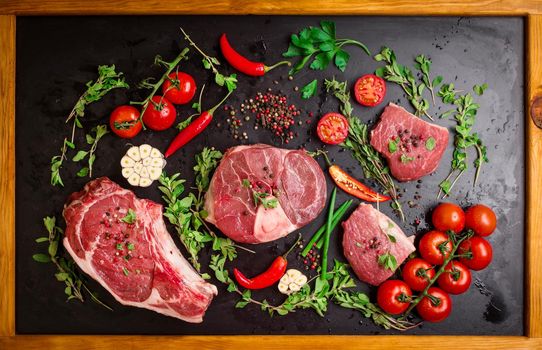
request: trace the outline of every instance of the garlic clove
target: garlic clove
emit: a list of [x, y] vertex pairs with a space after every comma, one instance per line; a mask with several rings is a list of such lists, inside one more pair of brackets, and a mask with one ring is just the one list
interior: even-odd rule
[[122, 168], [133, 167], [136, 163], [132, 158], [126, 155], [121, 159], [120, 163]]
[[139, 146], [139, 150], [141, 158], [142, 159], [148, 158], [150, 155], [153, 147], [147, 144], [144, 144]]
[[134, 173], [129, 176], [128, 179], [127, 178], [129, 184], [133, 186], [138, 186], [139, 184], [140, 178], [139, 174], [138, 174], [134, 172]]
[[162, 158], [163, 156], [159, 150], [155, 148], [152, 148], [151, 152], [150, 153], [150, 157], [155, 158]]
[[134, 173], [134, 169], [131, 167], [129, 168], [122, 168], [122, 176], [127, 179]]
[[142, 159], [141, 158], [139, 147], [135, 146], [133, 146], [127, 151], [126, 155], [131, 158], [136, 162]]
[[153, 181], [148, 178], [145, 178], [141, 177], [139, 182], [139, 186], [142, 187], [147, 187], [151, 185]]
[[282, 282], [278, 284], [278, 289], [280, 293], [285, 294], [289, 294], [288, 291], [288, 286], [289, 288], [288, 284], [284, 283], [283, 284]]
[[156, 180], [160, 177], [162, 170], [162, 168], [158, 167], [149, 167], [147, 168], [148, 170], [149, 178], [152, 180]]

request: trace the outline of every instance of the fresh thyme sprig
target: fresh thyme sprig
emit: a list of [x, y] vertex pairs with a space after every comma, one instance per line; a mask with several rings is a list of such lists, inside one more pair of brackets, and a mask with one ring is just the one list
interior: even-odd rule
[[361, 42], [351, 39], [337, 39], [336, 34], [335, 23], [331, 21], [320, 21], [320, 28], [311, 26], [300, 31], [299, 35], [295, 34], [291, 34], [291, 42], [287, 51], [283, 53], [283, 57], [301, 57], [291, 70], [289, 74], [293, 75], [300, 71], [311, 59], [313, 59], [309, 67], [314, 70], [323, 70], [327, 68], [332, 61], [340, 71], [344, 72], [351, 55], [342, 48], [346, 45], [354, 45], [360, 47], [367, 55], [371, 55], [369, 49]]
[[155, 58], [154, 64], [162, 66], [167, 69], [166, 70], [160, 79], [155, 83], [150, 83], [155, 79], [151, 78], [148, 78], [139, 83], [139, 87], [146, 89], [151, 89], [150, 94], [142, 101], [131, 101], [130, 104], [135, 105], [141, 105], [142, 109], [140, 115], [140, 120], [144, 129], [146, 128], [142, 120], [146, 110], [151, 104], [157, 104], [152, 99], [155, 95], [158, 90], [163, 84], [174, 69], [179, 65], [182, 60], [188, 59], [187, 55], [189, 51], [189, 48], [184, 48], [181, 52], [175, 59], [170, 62], [166, 61], [158, 54]]
[[368, 126], [360, 121], [359, 118], [352, 115], [353, 109], [350, 102], [350, 92], [348, 91], [347, 82], [340, 82], [334, 79], [330, 80], [325, 79], [324, 83], [326, 90], [337, 98], [341, 103], [340, 110], [343, 115], [346, 116], [349, 122], [349, 136], [341, 146], [351, 151], [353, 156], [361, 165], [366, 178], [375, 180], [383, 188], [385, 193], [392, 197], [392, 206], [396, 211], [404, 222], [404, 214], [402, 210], [401, 204], [398, 199], [398, 193], [394, 182], [390, 175], [389, 170], [379, 153], [371, 146], [368, 134]]
[[[375, 72], [376, 75], [388, 81], [396, 83], [401, 86], [415, 110], [415, 114], [418, 116], [424, 115], [431, 120], [434, 120], [428, 112], [429, 107], [429, 103], [422, 95], [426, 85], [424, 82], [418, 84], [411, 70], [406, 66], [398, 64], [394, 51], [387, 47], [383, 47], [380, 53], [374, 56], [375, 61], [382, 61], [386, 63], [386, 65], [377, 69]], [[419, 60], [424, 62], [423, 69], [427, 71], [425, 74], [422, 70], [422, 76], [429, 81], [429, 67], [427, 63], [427, 59], [425, 58]], [[437, 81], [433, 80], [432, 84], [436, 84]]]
[[[76, 176], [83, 177], [87, 176], [92, 177], [92, 173], [93, 165], [95, 161], [96, 157], [95, 153], [97, 148], [98, 143], [103, 136], [108, 133], [106, 124], [102, 125], [99, 125], [93, 128], [90, 134], [86, 134], [86, 141], [92, 147], [87, 151], [80, 150], [72, 159], [73, 162], [78, 162], [84, 159], [88, 156], [88, 165], [80, 169]], [[94, 135], [91, 133], [94, 132]]]
[[70, 258], [62, 256], [62, 248], [60, 241], [63, 234], [63, 229], [56, 225], [56, 217], [44, 217], [43, 222], [48, 235], [36, 239], [36, 243], [48, 243], [47, 253], [39, 253], [32, 256], [33, 260], [42, 263], [53, 263], [57, 269], [55, 276], [58, 281], [63, 282], [66, 286], [64, 290], [68, 301], [74, 299], [84, 302], [84, 292], [85, 290], [94, 302], [112, 311], [112, 309], [101, 301], [98, 297], [97, 293], [91, 291], [86, 284], [84, 276], [77, 268], [75, 262]]
[[200, 49], [184, 30], [181, 27], [180, 29], [185, 38], [189, 43], [192, 46], [202, 55], [202, 63], [204, 68], [212, 71], [214, 75], [214, 79], [216, 84], [221, 87], [225, 85], [228, 91], [231, 92], [236, 89], [238, 80], [237, 81], [237, 76], [235, 73], [228, 76], [226, 76], [220, 72], [216, 67], [220, 65], [220, 61], [215, 57], [207, 55], [204, 51]]
[[82, 128], [82, 124], [80, 118], [84, 116], [86, 106], [101, 99], [105, 95], [112, 90], [118, 88], [129, 88], [128, 84], [124, 81], [123, 72], [115, 72], [115, 66], [102, 65], [98, 67], [99, 78], [95, 81], [90, 81], [86, 83], [87, 90], [83, 93], [74, 106], [66, 120], [66, 123], [73, 119], [72, 130], [70, 140], [66, 137], [63, 142], [60, 155], [56, 155], [51, 158], [50, 166], [51, 174], [51, 185], [55, 186], [57, 185], [64, 186], [60, 173], [64, 160], [67, 159], [67, 153], [68, 149], [75, 149], [74, 141], [76, 128]]
[[467, 152], [470, 147], [474, 147], [477, 153], [477, 157], [474, 163], [476, 170], [474, 178], [473, 187], [476, 185], [481, 169], [483, 163], [488, 162], [487, 150], [485, 146], [477, 133], [472, 133], [472, 128], [475, 122], [477, 112], [479, 105], [474, 102], [470, 93], [460, 96], [456, 98], [453, 92], [453, 86], [443, 85], [439, 94], [443, 99], [449, 100], [452, 93], [454, 97], [453, 102], [457, 108], [450, 113], [453, 114], [457, 124], [455, 128], [456, 133], [454, 144], [455, 146], [451, 166], [451, 170], [447, 177], [439, 184], [440, 189], [438, 196], [443, 198], [449, 195], [460, 177], [468, 168], [468, 159]]

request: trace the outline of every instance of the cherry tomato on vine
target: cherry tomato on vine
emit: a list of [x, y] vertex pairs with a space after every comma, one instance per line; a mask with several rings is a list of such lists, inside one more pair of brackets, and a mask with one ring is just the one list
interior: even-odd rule
[[186, 73], [182, 72], [173, 72], [168, 75], [168, 79], [163, 83], [162, 88], [162, 93], [171, 103], [179, 105], [180, 104], [186, 104], [192, 100], [196, 92], [196, 84], [192, 76]]
[[111, 113], [109, 122], [111, 130], [118, 136], [122, 138], [132, 138], [136, 136], [142, 129], [142, 125], [140, 119], [140, 113], [138, 109], [132, 106], [127, 105], [123, 105], [115, 108]]
[[419, 251], [423, 259], [432, 264], [437, 265], [442, 265], [445, 259], [449, 256], [451, 252], [453, 247], [451, 242], [447, 234], [439, 231], [430, 231], [424, 235], [421, 239], [419, 243]]
[[327, 113], [320, 119], [317, 125], [317, 134], [320, 140], [325, 143], [333, 145], [341, 143], [345, 140], [348, 135], [349, 124], [346, 118], [342, 115], [338, 113]]
[[416, 309], [421, 318], [427, 321], [432, 322], [440, 322], [447, 318], [450, 315], [452, 307], [452, 302], [450, 296], [445, 292], [441, 289], [436, 287], [432, 287], [428, 289], [428, 295], [421, 300], [416, 307]]
[[434, 210], [432, 214], [432, 222], [435, 228], [440, 231], [446, 232], [447, 230], [451, 230], [459, 234], [464, 228], [465, 224], [465, 214], [462, 209], [458, 205], [451, 203], [440, 203]]
[[404, 266], [402, 270], [402, 275], [403, 279], [413, 291], [422, 291], [426, 288], [429, 283], [429, 280], [435, 276], [435, 271], [432, 265], [425, 260], [420, 258], [415, 258], [408, 261]]
[[465, 292], [469, 289], [472, 279], [470, 270], [462, 263], [458, 261], [451, 261], [445, 268], [444, 272], [441, 274], [437, 280], [438, 285], [446, 292], [454, 295], [461, 294]]
[[459, 255], [469, 254], [469, 257], [461, 257], [460, 261], [468, 267], [469, 269], [477, 271], [481, 270], [487, 267], [490, 263], [492, 259], [492, 248], [489, 242], [483, 238], [476, 236], [474, 236], [460, 243], [456, 253]]
[[377, 292], [377, 303], [384, 311], [390, 314], [395, 315], [403, 313], [409, 307], [412, 294], [411, 290], [405, 282], [398, 280], [387, 280], [380, 285]]
[[143, 115], [143, 122], [146, 126], [152, 130], [159, 131], [165, 130], [171, 127], [175, 121], [176, 117], [176, 112], [175, 108], [171, 102], [167, 98], [160, 96], [153, 96], [149, 105]]
[[465, 227], [473, 230], [477, 236], [488, 236], [493, 233], [496, 227], [497, 223], [497, 219], [495, 214], [492, 209], [487, 206], [480, 204], [469, 207], [465, 213]]
[[357, 80], [354, 86], [354, 94], [356, 101], [362, 105], [370, 107], [376, 106], [382, 102], [385, 96], [386, 92], [386, 85], [384, 79], [372, 74], [364, 75]]

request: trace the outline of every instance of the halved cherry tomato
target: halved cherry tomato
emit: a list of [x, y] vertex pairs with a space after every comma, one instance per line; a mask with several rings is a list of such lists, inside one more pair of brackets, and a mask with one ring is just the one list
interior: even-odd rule
[[439, 287], [448, 293], [457, 295], [465, 292], [469, 289], [472, 279], [470, 270], [462, 263], [458, 261], [451, 261], [445, 268], [444, 272], [441, 274], [437, 280]]
[[386, 91], [386, 86], [385, 81], [381, 78], [375, 75], [371, 74], [367, 74], [359, 78], [356, 82], [354, 86], [354, 96], [358, 103], [365, 106], [372, 107], [377, 105], [381, 103], [385, 97]]
[[349, 124], [346, 118], [342, 115], [338, 113], [327, 113], [320, 119], [317, 125], [317, 134], [320, 140], [325, 143], [333, 145], [341, 143], [345, 140], [348, 135]]
[[452, 244], [447, 234], [439, 231], [430, 231], [423, 236], [420, 241], [419, 246], [419, 251], [422, 257], [428, 262], [435, 265], [442, 265], [444, 261], [450, 254], [452, 250]]
[[458, 247], [457, 254], [462, 255], [466, 254], [470, 256], [461, 257], [459, 260], [472, 270], [478, 271], [483, 269], [487, 267], [490, 263], [492, 259], [492, 248], [489, 242], [482, 238], [477, 236], [474, 236], [462, 242]]
[[159, 131], [165, 130], [171, 127], [175, 121], [176, 117], [176, 112], [175, 108], [171, 102], [167, 98], [160, 96], [153, 96], [151, 100], [149, 105], [145, 111], [142, 118], [144, 125], [152, 130]]
[[162, 88], [162, 92], [165, 97], [174, 104], [186, 104], [192, 100], [196, 92], [196, 84], [192, 76], [186, 73], [182, 72], [173, 72], [168, 75], [168, 79], [163, 83]]
[[407, 309], [410, 304], [412, 293], [409, 287], [405, 282], [398, 280], [387, 280], [380, 285], [377, 292], [377, 303], [384, 311], [390, 314], [395, 315], [403, 313]]
[[462, 208], [455, 204], [451, 203], [440, 203], [434, 210], [432, 214], [432, 221], [435, 228], [440, 231], [446, 232], [447, 230], [451, 230], [456, 233], [460, 233], [464, 229], [465, 223], [465, 214], [462, 209]]
[[138, 109], [132, 106], [126, 105], [122, 105], [114, 109], [110, 116], [110, 129], [118, 136], [122, 138], [132, 138], [136, 136], [142, 129], [142, 125], [140, 120], [140, 113]]
[[391, 197], [379, 194], [367, 186], [352, 177], [337, 165], [331, 165], [328, 170], [330, 175], [334, 181], [336, 185], [344, 191], [351, 195], [366, 201], [371, 202], [383, 202], [387, 201], [391, 199]]
[[416, 309], [421, 318], [427, 321], [432, 322], [440, 322], [447, 318], [450, 315], [452, 307], [452, 302], [450, 296], [445, 292], [441, 289], [436, 287], [432, 287], [428, 289], [428, 295], [421, 300], [416, 307]]
[[496, 227], [497, 223], [497, 219], [495, 213], [488, 207], [484, 205], [479, 204], [471, 207], [466, 210], [465, 215], [465, 227], [473, 230], [476, 235], [483, 236], [488, 236], [493, 233]]
[[430, 281], [435, 275], [435, 271], [432, 265], [425, 260], [419, 258], [415, 258], [408, 261], [404, 266], [402, 270], [402, 275], [403, 279], [409, 286], [412, 290], [417, 291], [422, 291], [426, 288]]

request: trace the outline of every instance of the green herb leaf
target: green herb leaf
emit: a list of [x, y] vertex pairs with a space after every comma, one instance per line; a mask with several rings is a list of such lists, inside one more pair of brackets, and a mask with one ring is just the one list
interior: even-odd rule
[[242, 182], [242, 186], [246, 188], [250, 188], [251, 184], [249, 180], [247, 179], [243, 179]]
[[36, 261], [42, 263], [47, 263], [51, 262], [51, 260], [50, 256], [45, 254], [39, 253], [40, 254], [36, 254], [32, 255], [32, 258]]
[[87, 156], [88, 152], [89, 151], [84, 151], [80, 150], [82, 151], [78, 151], [76, 155], [72, 158], [72, 161], [77, 162], [83, 159]]
[[395, 140], [390, 139], [388, 143], [388, 149], [391, 154], [395, 153], [397, 150], [397, 141]]
[[426, 140], [425, 144], [425, 148], [430, 151], [431, 151], [435, 148], [436, 144], [436, 142], [435, 138], [431, 137], [430, 137]]
[[177, 124], [176, 128], [180, 131], [186, 128], [192, 121], [193, 117], [191, 116], [189, 117], [183, 121]]
[[347, 52], [343, 50], [339, 50], [335, 55], [334, 63], [337, 68], [342, 72], [344, 72], [348, 63], [350, 56]]
[[412, 157], [410, 157], [403, 153], [400, 158], [401, 163], [406, 164], [407, 164], [414, 160], [414, 158]]
[[89, 169], [88, 167], [84, 167], [80, 169], [76, 174], [77, 177], [86, 177], [89, 173]]
[[488, 84], [486, 83], [484, 83], [480, 85], [474, 85], [473, 87], [473, 91], [479, 96], [483, 95], [483, 94], [488, 87]]
[[136, 221], [137, 220], [135, 211], [133, 209], [129, 208], [126, 215], [120, 220], [128, 224], [134, 224]]
[[378, 264], [384, 268], [390, 270], [394, 271], [397, 267], [397, 261], [394, 255], [388, 252], [386, 253], [378, 256]]
[[129, 271], [126, 267], [122, 267], [122, 270], [125, 276], [128, 276], [129, 275]]
[[309, 83], [302, 88], [301, 90], [303, 99], [308, 99], [311, 97], [316, 95], [317, 89], [317, 80], [315, 79]]

